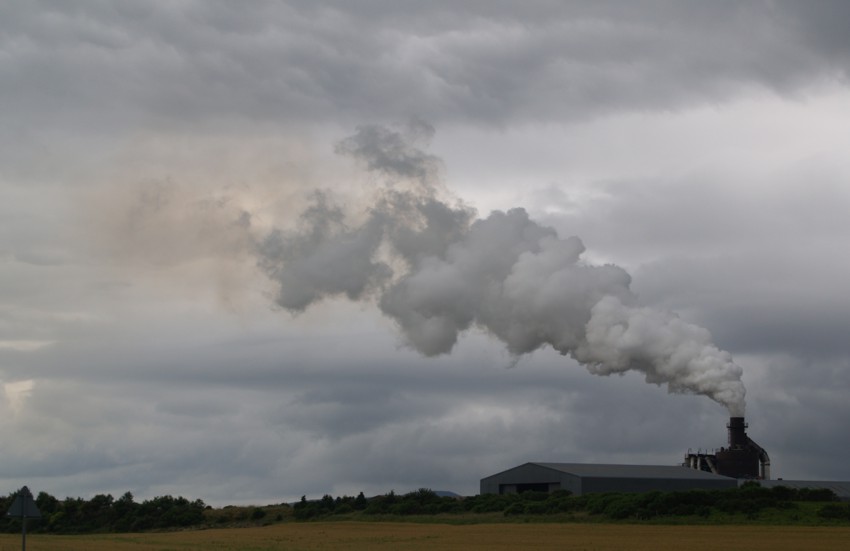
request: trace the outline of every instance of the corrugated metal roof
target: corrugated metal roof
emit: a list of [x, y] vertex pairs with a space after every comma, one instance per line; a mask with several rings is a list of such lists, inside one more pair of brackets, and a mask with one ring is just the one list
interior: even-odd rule
[[689, 468], [678, 466], [635, 465], [601, 464], [555, 463], [544, 463], [534, 462], [530, 464], [552, 469], [581, 477], [628, 478], [654, 478], [700, 480], [730, 480], [730, 478]]

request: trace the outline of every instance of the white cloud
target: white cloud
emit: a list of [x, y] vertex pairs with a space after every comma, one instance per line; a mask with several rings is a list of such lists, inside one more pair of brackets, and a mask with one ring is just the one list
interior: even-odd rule
[[9, 407], [14, 417], [20, 414], [27, 400], [30, 396], [35, 385], [35, 381], [31, 380], [10, 382], [3, 385], [6, 398]]
[[51, 345], [55, 344], [55, 341], [44, 341], [22, 340], [4, 340], [0, 342], [0, 349], [12, 350], [24, 352], [31, 351], [35, 351]]

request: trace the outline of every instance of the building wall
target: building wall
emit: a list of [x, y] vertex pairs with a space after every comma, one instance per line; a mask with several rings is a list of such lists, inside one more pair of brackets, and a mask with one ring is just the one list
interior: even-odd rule
[[598, 492], [634, 492], [665, 491], [683, 491], [697, 489], [707, 490], [733, 488], [737, 486], [737, 480], [720, 478], [712, 479], [664, 477], [580, 476], [559, 470], [531, 463], [522, 465], [480, 480], [480, 494], [516, 493], [524, 490], [553, 491], [561, 489], [570, 491], [574, 495]]
[[529, 483], [498, 483], [498, 494], [506, 494], [521, 493], [525, 491], [552, 492], [561, 489], [561, 482]]
[[571, 491], [574, 495], [580, 495], [581, 489], [581, 482], [580, 478], [570, 474], [532, 464], [525, 464], [480, 480], [480, 494], [516, 493], [520, 489], [518, 486], [528, 484], [545, 484], [550, 492], [562, 489]]
[[709, 480], [662, 478], [619, 478], [597, 477], [583, 477], [582, 482], [582, 489], [583, 493], [606, 492], [632, 492], [637, 493], [653, 491], [684, 491], [698, 489], [711, 490], [733, 488], [737, 487], [737, 481], [733, 479], [725, 480]]

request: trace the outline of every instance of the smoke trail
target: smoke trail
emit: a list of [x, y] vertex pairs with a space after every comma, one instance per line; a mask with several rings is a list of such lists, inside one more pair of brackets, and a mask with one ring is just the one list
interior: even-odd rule
[[337, 152], [351, 156], [385, 180], [372, 209], [354, 225], [327, 194], [317, 194], [295, 232], [274, 231], [259, 244], [260, 266], [278, 285], [277, 304], [293, 312], [301, 312], [315, 302], [344, 293], [351, 300], [374, 300], [382, 312], [394, 320], [410, 345], [426, 356], [450, 353], [461, 333], [476, 325], [499, 339], [515, 357], [548, 345], [583, 364], [592, 374], [607, 375], [633, 370], [644, 374], [647, 382], [666, 385], [670, 392], [703, 394], [726, 406], [734, 416], [743, 415], [745, 390], [741, 381], [742, 372], [727, 353], [714, 346], [707, 330], [685, 322], [672, 313], [641, 307], [630, 289], [630, 275], [615, 265], [594, 266], [581, 261], [584, 246], [578, 237], [560, 238], [554, 229], [537, 224], [520, 208], [476, 219], [474, 210], [445, 198], [437, 175], [440, 161], [416, 147], [412, 140], [430, 137], [433, 130], [418, 121], [404, 132], [377, 126], [365, 126], [339, 144]]

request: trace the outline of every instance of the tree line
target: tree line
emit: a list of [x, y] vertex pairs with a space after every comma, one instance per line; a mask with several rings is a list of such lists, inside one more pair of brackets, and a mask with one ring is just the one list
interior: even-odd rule
[[756, 483], [736, 489], [710, 491], [702, 490], [637, 493], [595, 493], [574, 497], [570, 492], [562, 490], [550, 493], [529, 491], [517, 494], [485, 494], [463, 498], [443, 497], [425, 488], [402, 495], [392, 493], [367, 499], [362, 493], [355, 497], [345, 496], [334, 498], [327, 494], [320, 500], [309, 501], [304, 497], [294, 505], [293, 516], [297, 520], [319, 519], [342, 515], [397, 516], [478, 513], [501, 513], [507, 517], [571, 514], [577, 514], [589, 520], [649, 520], [667, 517], [707, 517], [720, 514], [737, 515], [751, 521], [767, 510], [792, 511], [799, 509], [799, 502], [818, 502], [827, 504], [816, 510], [820, 519], [850, 521], [850, 505], [839, 503], [836, 495], [829, 489], [797, 489], [785, 487], [763, 488]]
[[[292, 518], [297, 521], [360, 517], [366, 519], [441, 515], [474, 521], [475, 515], [491, 519], [493, 514], [521, 520], [548, 515], [590, 521], [648, 521], [678, 518], [704, 519], [708, 522], [724, 517], [753, 520], [771, 511], [792, 522], [813, 523], [850, 523], [850, 504], [840, 502], [832, 491], [824, 489], [763, 488], [756, 483], [749, 483], [738, 489], [710, 491], [700, 490], [670, 492], [626, 493], [603, 493], [574, 496], [566, 491], [507, 494], [485, 494], [467, 497], [445, 497], [425, 488], [399, 495], [394, 492], [369, 498], [361, 492], [356, 496], [324, 496], [316, 501], [303, 498], [291, 507], [285, 504], [256, 507], [226, 507], [214, 510], [202, 501], [167, 495], [139, 502], [128, 492], [116, 499], [109, 495], [98, 494], [88, 500], [70, 497], [60, 500], [42, 491], [34, 498], [42, 516], [38, 521], [28, 521], [27, 530], [31, 532], [66, 534], [126, 532], [196, 528], [220, 525], [266, 524]], [[0, 531], [14, 533], [21, 532], [21, 520], [3, 515], [0, 519]], [[16, 496], [17, 492], [0, 498], [0, 513], [8, 511]]]
[[[105, 532], [130, 532], [188, 527], [201, 524], [204, 519], [205, 503], [201, 500], [191, 501], [183, 497], [162, 496], [140, 502], [135, 501], [132, 493], [127, 492], [117, 499], [110, 495], [97, 494], [89, 500], [67, 497], [62, 501], [44, 491], [35, 496], [35, 503], [43, 517], [39, 521], [27, 520], [27, 532], [66, 534]], [[0, 529], [4, 532], [21, 532], [21, 519], [3, 515], [0, 519]], [[6, 497], [0, 497], [0, 512], [8, 511], [18, 492], [14, 492]]]

